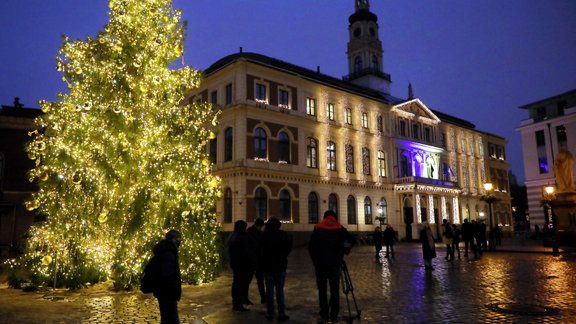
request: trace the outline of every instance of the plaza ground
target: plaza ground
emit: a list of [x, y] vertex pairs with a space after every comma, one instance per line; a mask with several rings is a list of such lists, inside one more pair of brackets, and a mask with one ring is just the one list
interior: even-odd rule
[[[346, 259], [360, 314], [354, 321], [360, 323], [507, 323], [561, 323], [576, 322], [576, 254], [565, 252], [557, 256], [553, 255], [550, 248], [541, 247], [541, 242], [517, 239], [506, 239], [496, 252], [486, 253], [479, 259], [462, 257], [451, 262], [444, 261], [444, 249], [441, 243], [437, 245], [438, 258], [434, 260], [434, 271], [424, 271], [419, 243], [400, 243], [396, 245], [395, 258], [375, 261], [373, 246], [357, 245]], [[108, 283], [77, 291], [53, 290], [29, 292], [7, 288], [5, 284], [0, 287], [0, 323], [159, 323], [159, 315], [156, 301], [152, 296], [136, 292], [110, 292]], [[265, 305], [250, 306], [251, 311], [244, 313], [233, 312], [230, 295], [231, 273], [227, 270], [216, 281], [199, 286], [184, 286], [179, 309], [182, 323], [272, 323], [264, 318]], [[285, 288], [287, 312], [291, 319], [285, 323], [316, 323], [318, 319], [318, 305], [313, 268], [305, 248], [296, 248], [290, 256]], [[340, 324], [350, 321], [345, 295], [341, 293]], [[250, 293], [252, 301], [259, 301], [254, 281]], [[348, 298], [352, 315], [357, 315], [350, 292]]]

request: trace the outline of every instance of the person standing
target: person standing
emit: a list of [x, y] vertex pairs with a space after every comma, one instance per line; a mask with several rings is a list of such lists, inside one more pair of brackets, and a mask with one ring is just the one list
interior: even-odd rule
[[379, 226], [376, 226], [373, 235], [373, 240], [375, 248], [375, 256], [376, 260], [380, 260], [380, 252], [382, 249], [383, 243], [383, 239], [382, 232]]
[[433, 234], [429, 224], [424, 222], [424, 226], [420, 233], [420, 240], [422, 247], [423, 257], [426, 270], [433, 270], [432, 263], [432, 259], [436, 257], [435, 244]]
[[254, 259], [253, 252], [251, 248], [250, 238], [246, 232], [247, 224], [244, 220], [237, 220], [234, 225], [234, 230], [228, 242], [230, 261], [230, 265], [233, 271], [233, 279], [231, 293], [232, 295], [233, 311], [244, 312], [249, 311], [249, 309], [243, 306], [244, 299], [248, 294], [249, 283], [254, 270]]
[[474, 235], [473, 226], [469, 221], [468, 219], [464, 219], [464, 223], [462, 224], [461, 231], [462, 240], [463, 240], [465, 245], [464, 256], [467, 257], [469, 249], [473, 251], [473, 247]]
[[394, 230], [391, 225], [387, 225], [386, 228], [383, 233], [384, 243], [386, 247], [386, 255], [385, 255], [387, 258], [391, 256], [393, 259], [394, 257], [394, 245], [395, 235], [396, 235]]
[[162, 324], [171, 324], [180, 323], [178, 312], [178, 302], [181, 298], [181, 272], [180, 274], [178, 251], [182, 236], [179, 231], [172, 229], [165, 234], [165, 238], [155, 245], [153, 252], [155, 256], [159, 258], [159, 263], [158, 282], [155, 286], [153, 294], [158, 301]]
[[262, 241], [262, 268], [264, 275], [266, 286], [266, 302], [267, 306], [266, 319], [273, 320], [274, 316], [274, 297], [276, 297], [278, 316], [278, 321], [284, 321], [289, 319], [285, 311], [284, 286], [288, 261], [288, 256], [292, 249], [292, 241], [289, 235], [284, 231], [280, 229], [281, 225], [280, 221], [274, 217], [270, 217], [266, 223]]
[[459, 249], [459, 245], [461, 238], [460, 230], [456, 224], [452, 224], [453, 233], [452, 244], [452, 255], [453, 259], [456, 251], [459, 259], [461, 258], [460, 250]]
[[[323, 321], [330, 320], [337, 320], [339, 312], [339, 285], [343, 259], [345, 253], [349, 253], [351, 247], [356, 244], [356, 240], [337, 220], [336, 213], [331, 210], [327, 210], [324, 214], [324, 218], [320, 223], [315, 225], [309, 243], [308, 248], [310, 256], [314, 265], [319, 299], [320, 311], [320, 315]], [[328, 302], [327, 287], [328, 282], [330, 289], [330, 299]]]
[[443, 219], [443, 225], [442, 241], [446, 246], [446, 255], [445, 260], [448, 261], [452, 261], [454, 258], [454, 252], [452, 249], [452, 245], [453, 231], [451, 226], [447, 219]]
[[[251, 239], [252, 247], [253, 252], [254, 250], [255, 262], [256, 267], [253, 276], [251, 276], [248, 285], [249, 287], [251, 281], [254, 275], [256, 277], [257, 285], [260, 297], [260, 303], [262, 304], [266, 303], [266, 295], [265, 290], [264, 279], [261, 262], [262, 262], [262, 242], [263, 236], [264, 222], [262, 218], [257, 218], [252, 226], [249, 227], [247, 231], [248, 234]], [[247, 296], [246, 296], [243, 304], [249, 305], [253, 304]]]

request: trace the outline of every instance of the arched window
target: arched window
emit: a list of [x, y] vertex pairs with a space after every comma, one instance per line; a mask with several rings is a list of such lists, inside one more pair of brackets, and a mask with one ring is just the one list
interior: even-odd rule
[[363, 68], [362, 60], [360, 56], [356, 56], [354, 60], [354, 72], [357, 73], [361, 72]]
[[328, 209], [334, 211], [338, 216], [338, 199], [336, 195], [337, 194], [332, 193], [329, 195], [328, 202]]
[[291, 200], [290, 193], [285, 189], [284, 189], [280, 191], [279, 196], [279, 217], [281, 221], [291, 221]]
[[284, 132], [280, 132], [278, 136], [279, 161], [284, 161], [288, 163], [290, 163], [290, 141], [288, 135]]
[[355, 198], [351, 195], [349, 195], [347, 200], [348, 224], [357, 224], [357, 218], [356, 203]]
[[225, 129], [224, 138], [224, 161], [231, 161], [233, 158], [233, 128], [229, 127]]
[[267, 158], [267, 136], [265, 131], [261, 128], [256, 128], [254, 138], [254, 143], [255, 157], [265, 159]]
[[233, 219], [232, 216], [233, 211], [232, 208], [233, 204], [232, 191], [230, 188], [226, 188], [224, 194], [224, 223], [231, 223]]
[[266, 190], [260, 187], [259, 186], [256, 190], [255, 195], [255, 218], [258, 218], [267, 219], [267, 207], [268, 199]]
[[308, 138], [307, 141], [307, 152], [306, 159], [307, 167], [312, 168], [317, 168], [318, 166], [317, 144], [317, 140], [313, 138]]
[[308, 213], [309, 217], [308, 220], [310, 224], [315, 224], [319, 222], [319, 210], [318, 197], [316, 193], [315, 192], [311, 192], [308, 196]]
[[367, 148], [362, 148], [362, 156], [363, 174], [366, 175], [370, 175], [371, 173], [370, 153], [369, 149]]
[[336, 147], [334, 142], [330, 141], [327, 144], [327, 166], [328, 170], [332, 170], [332, 171], [336, 170]]
[[364, 208], [365, 224], [371, 224], [373, 223], [372, 218], [372, 209], [371, 200], [367, 195], [364, 200]]
[[382, 151], [378, 151], [378, 175], [381, 177], [386, 177], [386, 168], [385, 153]]
[[378, 211], [378, 217], [381, 218], [381, 222], [384, 223], [388, 223], [387, 210], [387, 202], [385, 198], [383, 197], [382, 196], [378, 204], [378, 208], [377, 213]]
[[354, 161], [353, 146], [348, 144], [346, 145], [345, 146], [346, 166], [346, 172], [350, 173], [354, 173]]
[[379, 66], [378, 59], [376, 55], [373, 55], [372, 58], [372, 68], [374, 71], [378, 71], [379, 70]]

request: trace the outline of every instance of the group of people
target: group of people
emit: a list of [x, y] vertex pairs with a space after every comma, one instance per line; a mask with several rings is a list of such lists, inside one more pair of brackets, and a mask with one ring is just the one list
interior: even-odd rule
[[[245, 221], [241, 220], [235, 221], [234, 230], [228, 242], [231, 267], [233, 271], [232, 296], [233, 310], [240, 312], [250, 311], [245, 306], [253, 304], [248, 297], [249, 286], [253, 276], [257, 278], [261, 302], [266, 304], [266, 319], [273, 320], [277, 310], [279, 322], [290, 319], [286, 312], [284, 296], [284, 283], [286, 278], [287, 260], [293, 245], [290, 237], [285, 231], [280, 230], [281, 224], [277, 218], [271, 217], [265, 222], [260, 219], [256, 219], [253, 226], [248, 229]], [[329, 210], [325, 212], [323, 220], [315, 226], [310, 238], [308, 248], [311, 259], [314, 264], [320, 309], [321, 320], [334, 320], [338, 317], [339, 309], [339, 299], [340, 277], [342, 269], [343, 257], [357, 241], [338, 221], [334, 211]], [[265, 285], [260, 284], [260, 278], [264, 278]], [[330, 294], [328, 298], [328, 289]]]
[[394, 242], [396, 238], [396, 233], [394, 229], [388, 224], [383, 232], [379, 226], [375, 228], [373, 235], [373, 240], [376, 252], [375, 257], [377, 261], [380, 260], [381, 255], [381, 251], [384, 243], [386, 249], [385, 254], [385, 258], [390, 258], [390, 257], [394, 258]]
[[[461, 241], [464, 241], [464, 257], [468, 257], [469, 251], [474, 254], [475, 259], [482, 255], [483, 251], [487, 249], [486, 240], [486, 225], [482, 222], [474, 220], [470, 222], [466, 218], [460, 228], [455, 224], [450, 224], [445, 218], [443, 221], [441, 238], [446, 247], [446, 253], [445, 260], [450, 262], [454, 260], [456, 254], [459, 260], [461, 258], [460, 245]], [[422, 246], [424, 262], [426, 270], [433, 270], [431, 259], [438, 257], [435, 250], [435, 240], [431, 229], [429, 223], [424, 223], [424, 227], [420, 232], [420, 241]]]

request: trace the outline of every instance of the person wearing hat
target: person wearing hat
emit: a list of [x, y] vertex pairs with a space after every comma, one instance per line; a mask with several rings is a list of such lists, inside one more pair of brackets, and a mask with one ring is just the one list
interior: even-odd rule
[[153, 292], [154, 296], [158, 301], [161, 318], [161, 323], [180, 323], [178, 313], [177, 303], [181, 298], [181, 276], [178, 257], [178, 251], [182, 237], [179, 231], [172, 229], [165, 234], [165, 238], [155, 245], [153, 251], [154, 255], [159, 257], [159, 272], [158, 283]]
[[[339, 285], [343, 259], [344, 255], [349, 253], [351, 248], [356, 242], [355, 238], [338, 222], [335, 211], [329, 210], [324, 213], [324, 219], [319, 223], [315, 225], [308, 246], [309, 253], [315, 268], [315, 273], [319, 299], [321, 320], [325, 321], [329, 318], [333, 321], [337, 320], [340, 306], [339, 303]], [[330, 298], [328, 302], [327, 289], [327, 282], [330, 288]]]

